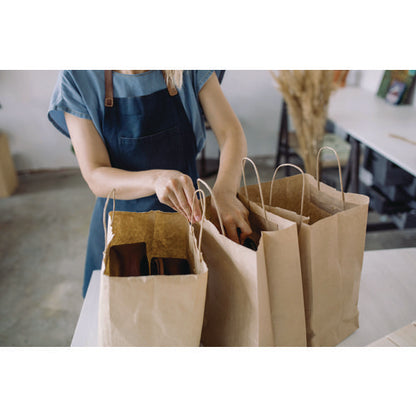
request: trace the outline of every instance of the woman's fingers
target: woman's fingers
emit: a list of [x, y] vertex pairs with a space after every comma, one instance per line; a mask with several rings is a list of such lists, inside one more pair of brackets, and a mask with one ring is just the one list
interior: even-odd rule
[[248, 222], [247, 222], [243, 220], [238, 222], [237, 226], [240, 230], [240, 243], [242, 244], [247, 237], [252, 234], [253, 231], [252, 230]]
[[176, 200], [179, 207], [180, 207], [181, 211], [185, 213], [186, 218], [190, 221], [191, 219], [191, 207], [188, 202], [183, 189], [179, 188], [180, 189], [175, 189], [174, 197]]
[[246, 220], [242, 217], [236, 219], [232, 217], [224, 217], [223, 220], [224, 227], [226, 231], [227, 237], [234, 241], [234, 242], [242, 244], [247, 237], [252, 233], [250, 226]]
[[231, 239], [233, 241], [237, 243], [239, 243], [239, 237], [237, 231], [237, 227], [232, 217], [224, 217], [223, 219], [223, 223], [226, 233], [227, 237]]
[[237, 222], [237, 226], [240, 230], [240, 242], [243, 243], [246, 238], [253, 233], [253, 232], [250, 226], [249, 219], [249, 212], [247, 208], [245, 208], [241, 203], [240, 207], [241, 209], [240, 213], [242, 214], [238, 217]]
[[193, 202], [194, 200], [195, 189], [193, 185], [192, 180], [187, 176], [185, 180], [183, 189], [186, 200], [187, 203], [190, 208], [190, 214], [192, 214], [192, 206], [193, 208], [193, 215], [192, 222], [195, 221], [201, 221], [202, 217], [202, 215], [199, 201], [197, 197], [195, 197], [195, 202]]
[[249, 210], [235, 197], [229, 195], [231, 194], [221, 195], [217, 195], [217, 200], [223, 224], [228, 238], [237, 243], [242, 244], [247, 237], [252, 233], [248, 218], [249, 216]]
[[192, 181], [190, 177], [186, 175], [180, 176], [175, 184], [174, 190], [176, 198], [181, 208], [187, 215], [187, 217], [190, 222], [199, 221], [201, 220], [201, 211], [199, 202], [197, 200], [193, 203], [195, 191]]
[[188, 220], [189, 222], [189, 217], [187, 213], [183, 210], [176, 197], [174, 193], [171, 193], [169, 197], [169, 201], [168, 205], [175, 210], [185, 216]]
[[190, 177], [184, 174], [177, 174], [169, 180], [167, 184], [168, 192], [168, 198], [174, 209], [183, 214], [191, 222], [196, 221], [200, 221], [201, 217], [201, 210], [198, 201], [195, 200], [193, 218], [192, 217], [192, 207], [195, 190], [192, 181]]

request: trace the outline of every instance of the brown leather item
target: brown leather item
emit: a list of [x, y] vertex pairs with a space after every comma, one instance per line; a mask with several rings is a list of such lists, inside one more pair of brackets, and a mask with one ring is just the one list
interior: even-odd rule
[[[255, 231], [246, 238], [241, 244], [245, 247], [249, 248], [255, 251], [257, 251], [258, 246], [260, 238], [260, 234], [259, 233]], [[240, 240], [241, 233], [241, 230], [238, 228], [237, 229], [237, 233]]]
[[151, 275], [178, 275], [189, 274], [191, 273], [189, 264], [186, 259], [174, 258], [162, 258], [159, 257], [151, 259]]
[[255, 251], [257, 251], [257, 244], [250, 238], [246, 238], [243, 243], [243, 247], [244, 246], [251, 249]]
[[121, 277], [140, 276], [149, 275], [149, 266], [146, 251], [146, 245], [143, 241], [142, 243], [137, 243], [118, 245], [110, 247], [109, 256], [109, 272], [110, 276]]

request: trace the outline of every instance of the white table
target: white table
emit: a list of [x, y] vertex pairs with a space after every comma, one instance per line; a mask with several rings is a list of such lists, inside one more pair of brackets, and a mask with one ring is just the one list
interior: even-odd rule
[[[360, 143], [380, 154], [414, 176], [416, 176], [416, 145], [397, 138], [390, 137], [391, 134], [403, 137], [416, 143], [416, 108], [408, 105], [392, 105], [374, 94], [356, 87], [347, 87], [338, 90], [331, 96], [328, 109], [328, 118], [347, 132], [347, 139], [351, 144], [350, 156], [344, 174], [344, 189], [354, 193], [359, 193], [360, 169]], [[372, 226], [367, 230], [380, 229], [380, 223]]]
[[95, 270], [92, 274], [89, 286], [83, 303], [78, 321], [71, 344], [71, 347], [86, 346], [98, 346], [98, 304], [100, 288], [100, 270]]
[[[400, 249], [372, 251], [364, 252], [364, 258], [359, 302], [360, 320], [360, 328], [338, 346], [342, 347], [359, 346], [365, 346], [398, 329], [416, 320], [416, 248]], [[72, 341], [71, 346], [97, 346], [97, 332], [98, 302], [100, 279], [100, 271], [93, 271], [91, 282], [85, 299], [82, 308]]]
[[334, 92], [330, 98], [328, 110], [328, 118], [344, 130], [355, 139], [374, 150], [416, 177], [416, 145], [399, 139], [390, 137], [389, 134], [395, 134], [406, 138], [416, 143], [416, 108], [408, 105], [393, 105], [372, 93], [357, 87], [345, 87]]
[[360, 346], [365, 346], [394, 331], [416, 320], [416, 248], [404, 248], [400, 249], [368, 251], [364, 253], [364, 257], [358, 306], [360, 314], [359, 322], [361, 327], [353, 334], [338, 345], [339, 347]]

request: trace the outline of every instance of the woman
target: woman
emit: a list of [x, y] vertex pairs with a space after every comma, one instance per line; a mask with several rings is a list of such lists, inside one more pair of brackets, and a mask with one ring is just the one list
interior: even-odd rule
[[194, 218], [191, 217], [192, 200], [197, 178], [196, 159], [205, 142], [204, 114], [216, 137], [221, 151], [219, 171], [213, 188], [228, 237], [237, 242], [243, 241], [251, 232], [248, 222], [248, 213], [236, 196], [240, 180], [241, 160], [246, 154], [246, 140], [241, 125], [223, 94], [215, 71], [122, 71], [62, 71], [52, 96], [48, 117], [57, 128], [71, 139], [83, 178], [97, 198], [91, 221], [85, 268], [83, 292], [85, 296], [93, 269], [100, 269], [104, 247], [102, 216], [105, 198], [112, 189], [116, 189], [117, 210], [142, 212], [151, 210], [178, 211], [187, 217], [189, 221], [199, 221], [201, 214], [199, 207], [195, 209]]

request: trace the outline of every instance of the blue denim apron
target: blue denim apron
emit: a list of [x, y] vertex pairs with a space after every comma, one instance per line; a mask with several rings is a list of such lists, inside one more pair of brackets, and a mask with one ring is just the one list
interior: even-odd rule
[[[145, 96], [118, 98], [113, 96], [112, 71], [106, 71], [106, 94], [103, 127], [104, 140], [110, 159], [112, 167], [130, 171], [140, 171], [154, 169], [178, 170], [190, 176], [196, 186], [197, 173], [196, 160], [197, 153], [195, 135], [191, 124], [185, 112], [179, 95], [174, 87], [170, 87]], [[100, 269], [104, 248], [104, 233], [102, 220], [105, 198], [97, 198], [91, 219], [84, 274], [83, 296], [85, 297], [93, 270]], [[116, 200], [116, 207], [117, 211], [143, 212], [154, 210], [173, 212], [171, 208], [161, 203], [155, 194], [147, 197], [131, 200]], [[111, 208], [109, 203], [106, 216]]]

